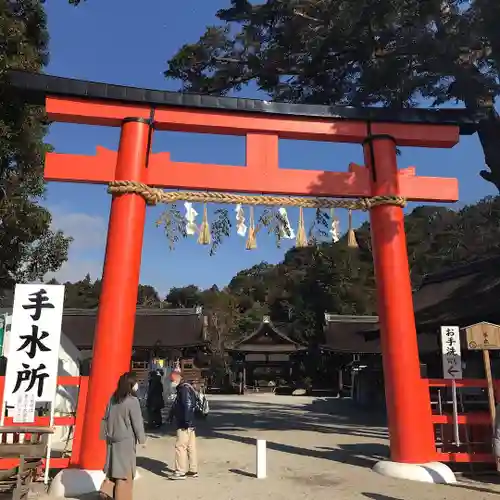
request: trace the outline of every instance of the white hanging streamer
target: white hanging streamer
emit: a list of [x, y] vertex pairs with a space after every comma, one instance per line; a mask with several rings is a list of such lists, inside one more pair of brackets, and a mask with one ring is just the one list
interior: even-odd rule
[[197, 211], [193, 208], [193, 204], [190, 202], [185, 202], [184, 205], [186, 211], [185, 218], [187, 222], [185, 227], [187, 235], [196, 235], [198, 228], [195, 221], [198, 215]]
[[332, 239], [333, 243], [337, 243], [340, 239], [340, 222], [338, 219], [334, 218], [331, 223], [331, 228], [329, 232], [330, 232]]
[[280, 234], [281, 238], [288, 239], [295, 239], [295, 233], [290, 224], [288, 217], [287, 210], [283, 207], [279, 208], [279, 212], [284, 223], [281, 224], [280, 230]]
[[244, 211], [241, 204], [237, 204], [235, 208], [237, 231], [238, 235], [243, 237], [245, 236], [247, 231], [247, 227], [245, 223]]

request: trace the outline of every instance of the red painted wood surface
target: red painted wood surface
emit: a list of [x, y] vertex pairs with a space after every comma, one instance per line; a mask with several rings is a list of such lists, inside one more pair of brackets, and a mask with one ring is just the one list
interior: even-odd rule
[[[101, 423], [107, 405], [121, 375], [129, 370], [132, 352], [137, 300], [146, 212], [146, 204], [144, 198], [137, 194], [131, 193], [112, 197], [101, 289], [94, 342], [91, 372], [82, 428], [82, 444], [79, 450], [79, 463], [82, 468], [90, 470], [102, 470], [105, 460], [105, 443], [99, 438]], [[144, 182], [151, 131], [149, 124], [143, 121], [132, 119], [123, 123], [116, 167], [116, 179]]]
[[455, 463], [495, 463], [495, 459], [492, 454], [484, 453], [453, 452], [449, 453], [443, 453], [437, 452], [435, 460], [440, 462]]
[[[484, 440], [484, 447], [490, 447], [491, 435], [491, 417], [489, 411], [477, 411], [464, 414], [458, 414], [457, 420], [460, 425], [465, 425], [469, 426], [469, 436], [473, 442], [477, 442], [480, 435]], [[448, 452], [436, 451], [436, 460], [444, 462], [469, 463], [495, 463], [495, 458], [492, 453], [476, 452]], [[484, 379], [463, 379], [455, 381], [457, 388], [487, 388], [487, 381]], [[454, 421], [452, 414], [432, 414], [432, 421], [434, 425], [446, 425], [451, 431]], [[443, 388], [452, 386], [451, 380], [445, 379], [428, 379], [427, 382], [430, 388]], [[500, 380], [493, 380], [496, 390], [500, 389]], [[483, 433], [480, 428], [485, 428]]]
[[[50, 461], [50, 469], [60, 469], [79, 465], [79, 451], [81, 447], [81, 429], [84, 416], [88, 385], [88, 377], [58, 376], [58, 386], [77, 386], [79, 389], [76, 412], [76, 416], [54, 416], [54, 427], [63, 426], [75, 426], [73, 436], [73, 441], [71, 457], [59, 458], [52, 457]], [[20, 460], [13, 458], [0, 458], [0, 470], [4, 470], [16, 467]], [[49, 426], [51, 419], [47, 416], [35, 417], [35, 422], [18, 424], [24, 426]], [[0, 401], [3, 400], [5, 377], [1, 375], [0, 380]], [[15, 426], [12, 417], [6, 417], [4, 421], [4, 425]], [[14, 435], [14, 440], [18, 440], [18, 435]]]
[[[339, 172], [278, 168], [278, 143], [276, 135], [248, 134], [247, 139], [246, 166], [234, 166], [172, 161], [168, 152], [151, 154], [143, 182], [151, 186], [169, 189], [214, 191], [305, 196], [352, 198], [370, 196], [370, 182], [367, 169], [363, 166], [350, 163], [347, 172]], [[106, 184], [115, 179], [115, 168], [117, 160], [117, 152], [98, 146], [94, 156], [64, 154], [60, 153], [47, 153], [45, 167], [45, 179], [49, 181], [64, 181]], [[453, 202], [458, 201], [458, 180], [453, 178], [423, 177], [415, 176], [415, 167], [399, 170], [400, 195], [412, 201]]]
[[[211, 110], [188, 110], [177, 108], [165, 108], [157, 107], [155, 111], [155, 129], [160, 130], [231, 135], [245, 135], [252, 132], [277, 134], [282, 138], [303, 140], [360, 143], [368, 136], [368, 125], [364, 122], [311, 117], [260, 115], [246, 112]], [[71, 98], [48, 96], [46, 100], [46, 112], [51, 120], [59, 122], [121, 127], [122, 120], [128, 117], [139, 117], [147, 119], [150, 115], [150, 108], [146, 106], [124, 104], [115, 102], [80, 100]], [[459, 137], [459, 127], [450, 125], [404, 124], [399, 123], [372, 123], [371, 134], [386, 134], [395, 138], [398, 145], [402, 146], [450, 148], [457, 144]]]
[[[370, 208], [371, 239], [374, 249], [373, 254], [374, 268], [377, 285], [377, 308], [380, 321], [380, 336], [385, 386], [387, 415], [390, 443], [391, 461], [403, 463], [424, 463], [431, 462], [435, 453], [434, 432], [432, 424], [430, 398], [428, 385], [421, 379], [419, 357], [406, 240], [403, 208], [392, 205], [383, 205]], [[379, 136], [364, 145], [364, 160], [370, 172], [371, 196], [382, 196], [401, 195], [399, 181], [396, 147], [390, 136]]]

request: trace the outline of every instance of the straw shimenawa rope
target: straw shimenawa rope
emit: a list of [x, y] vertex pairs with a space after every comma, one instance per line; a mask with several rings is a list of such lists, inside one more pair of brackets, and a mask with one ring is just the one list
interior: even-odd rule
[[173, 203], [179, 201], [185, 201], [203, 203], [238, 204], [254, 206], [258, 205], [277, 206], [296, 206], [304, 208], [318, 208], [323, 209], [336, 208], [366, 211], [373, 207], [384, 205], [406, 206], [406, 198], [399, 196], [375, 196], [370, 198], [350, 199], [342, 199], [289, 196], [259, 195], [243, 195], [221, 192], [165, 191], [158, 188], [154, 188], [140, 182], [121, 180], [109, 182], [108, 193], [117, 195], [135, 193], [143, 197], [148, 205], [154, 206], [160, 203]]

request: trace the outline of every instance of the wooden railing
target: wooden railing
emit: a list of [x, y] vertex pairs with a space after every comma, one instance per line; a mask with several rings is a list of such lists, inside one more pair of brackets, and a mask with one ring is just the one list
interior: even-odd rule
[[[71, 453], [69, 457], [52, 457], [50, 460], [50, 468], [57, 469], [61, 469], [69, 467], [77, 467], [79, 463], [79, 458], [83, 425], [88, 388], [88, 377], [58, 376], [58, 386], [68, 386], [79, 387], [76, 410], [73, 415], [67, 416], [54, 416], [54, 427], [63, 426], [73, 426], [73, 436]], [[32, 424], [19, 424], [23, 427], [38, 427], [42, 426], [47, 427], [50, 423], [50, 418], [47, 416], [37, 416]], [[0, 458], [0, 470], [9, 469], [18, 465], [19, 460], [14, 458]], [[0, 401], [3, 401], [5, 377], [0, 377]], [[5, 417], [4, 426], [15, 426], [12, 417]]]
[[[494, 463], [495, 459], [492, 452], [492, 426], [490, 413], [488, 410], [463, 413], [458, 412], [457, 419], [458, 424], [461, 428], [461, 435], [475, 438], [469, 444], [465, 438], [458, 450], [451, 450], [452, 446], [446, 446], [443, 442], [443, 448], [436, 450], [436, 461], [463, 463]], [[441, 415], [433, 405], [432, 421], [436, 430], [442, 428], [448, 436], [453, 435], [454, 416], [448, 412]], [[482, 388], [487, 389], [487, 381], [483, 379], [465, 379], [456, 381], [456, 389], [469, 388]], [[428, 379], [429, 388], [451, 388], [453, 381], [445, 379]], [[496, 393], [500, 394], [500, 381], [496, 380], [494, 384]], [[475, 441], [478, 435], [481, 441]], [[467, 451], [462, 448], [469, 448]]]

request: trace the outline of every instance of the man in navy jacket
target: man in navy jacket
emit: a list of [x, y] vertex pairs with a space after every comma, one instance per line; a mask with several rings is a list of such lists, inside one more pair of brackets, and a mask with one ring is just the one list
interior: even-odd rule
[[198, 477], [198, 468], [196, 446], [195, 419], [195, 413], [197, 401], [197, 395], [194, 388], [189, 384], [182, 380], [182, 373], [173, 371], [172, 376], [172, 386], [176, 388], [176, 398], [171, 410], [169, 420], [174, 422], [176, 427], [175, 460], [175, 473], [169, 478], [173, 480], [182, 480], [188, 477]]

